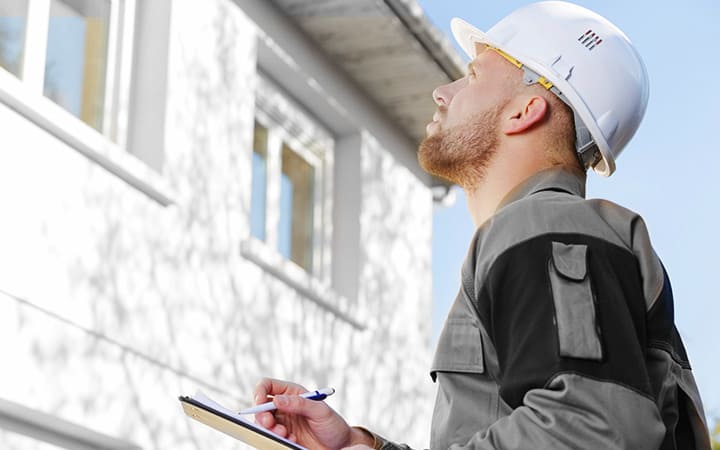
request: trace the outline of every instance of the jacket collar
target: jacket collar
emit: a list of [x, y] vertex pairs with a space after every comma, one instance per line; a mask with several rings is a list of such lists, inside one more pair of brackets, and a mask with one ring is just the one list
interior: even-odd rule
[[586, 194], [585, 189], [585, 180], [573, 172], [560, 168], [551, 168], [539, 172], [531, 176], [510, 191], [503, 199], [498, 206], [496, 212], [511, 203], [538, 192], [548, 190], [561, 191], [584, 198]]

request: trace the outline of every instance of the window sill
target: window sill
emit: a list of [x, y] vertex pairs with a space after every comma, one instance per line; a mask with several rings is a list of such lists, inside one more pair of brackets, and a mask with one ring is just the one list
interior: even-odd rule
[[325, 283], [313, 277], [299, 267], [276, 252], [269, 249], [264, 243], [253, 238], [249, 238], [241, 243], [240, 249], [241, 255], [254, 263], [267, 272], [297, 291], [306, 298], [350, 325], [361, 332], [367, 328], [363, 320], [358, 320], [340, 305], [347, 302]]
[[4, 104], [58, 139], [81, 153], [91, 160], [103, 167], [163, 206], [172, 205], [174, 196], [166, 185], [161, 175], [93, 129], [45, 97], [29, 91], [27, 86], [7, 71], [0, 69], [0, 102]]
[[29, 408], [23, 405], [0, 398], [0, 429], [4, 429], [55, 445], [65, 448], [84, 448], [130, 450], [140, 450], [141, 448], [133, 443], [97, 432], [80, 425], [40, 411]]

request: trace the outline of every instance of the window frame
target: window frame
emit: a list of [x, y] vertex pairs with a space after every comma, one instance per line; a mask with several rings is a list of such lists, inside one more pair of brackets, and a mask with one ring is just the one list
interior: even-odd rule
[[[101, 130], [96, 130], [121, 147], [125, 147], [127, 107], [123, 112], [121, 99], [129, 95], [130, 82], [129, 69], [132, 64], [133, 31], [136, 0], [102, 0], [110, 3], [110, 14], [108, 26], [108, 39], [103, 106], [103, 116]], [[28, 12], [24, 46], [24, 56], [19, 79], [26, 83], [31, 90], [43, 95], [50, 12], [52, 0], [28, 0]], [[66, 111], [70, 116], [83, 121], [70, 112]], [[125, 116], [125, 120], [120, 120], [120, 116]]]
[[108, 33], [108, 58], [105, 76], [105, 89], [103, 101], [103, 130], [97, 130], [43, 94], [51, 0], [28, 0], [23, 56], [18, 76], [0, 66], [0, 104], [8, 107], [125, 181], [163, 206], [171, 205], [175, 196], [168, 187], [166, 182], [158, 172], [128, 150], [129, 129], [129, 117], [135, 38], [135, 23], [137, 0], [109, 0], [111, 9]]
[[[252, 242], [244, 247], [256, 249], [254, 256], [258, 257], [258, 250], [264, 255], [264, 260], [278, 264], [282, 273], [291, 278], [303, 282], [310, 279], [326, 284], [330, 284], [332, 185], [334, 140], [329, 132], [303, 108], [263, 73], [258, 73], [256, 92], [255, 121], [267, 130], [267, 148], [265, 216], [265, 241], [260, 240], [251, 234], [249, 223], [251, 219], [252, 211], [248, 214], [248, 241]], [[313, 195], [312, 266], [310, 270], [306, 270], [291, 260], [281, 255], [278, 248], [278, 238], [280, 218], [280, 182], [282, 174], [281, 162], [283, 144], [313, 168]], [[255, 152], [251, 146], [250, 153]]]

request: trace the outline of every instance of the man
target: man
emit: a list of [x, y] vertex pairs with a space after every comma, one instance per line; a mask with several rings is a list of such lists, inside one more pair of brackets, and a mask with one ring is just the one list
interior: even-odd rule
[[[439, 384], [429, 448], [518, 449], [710, 449], [701, 402], [682, 343], [673, 323], [673, 301], [669, 280], [651, 245], [643, 220], [636, 214], [606, 201], [584, 200], [585, 172], [589, 167], [607, 177], [614, 171], [616, 158], [638, 128], [647, 104], [647, 77], [643, 64], [629, 40], [607, 20], [584, 8], [564, 2], [541, 2], [517, 10], [484, 33], [457, 19], [453, 23], [453, 34], [472, 59], [466, 77], [436, 89], [432, 96], [438, 106], [418, 155], [427, 171], [459, 184], [467, 193], [469, 210], [478, 228], [462, 270], [462, 285], [440, 337], [430, 375]], [[264, 402], [271, 393], [281, 415], [258, 414], [259, 423], [310, 448], [340, 448], [354, 445], [388, 449], [403, 447], [361, 428], [351, 427], [327, 405], [298, 398], [301, 386], [274, 380], [264, 380], [257, 386], [255, 402]]]

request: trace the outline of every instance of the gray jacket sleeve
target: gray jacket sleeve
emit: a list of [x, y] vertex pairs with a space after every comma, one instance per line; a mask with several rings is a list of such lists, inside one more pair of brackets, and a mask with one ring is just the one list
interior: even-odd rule
[[[484, 365], [482, 371], [468, 376], [482, 377], [492, 389], [470, 393], [460, 387], [448, 392], [447, 408], [452, 408], [452, 402], [476, 403], [478, 411], [487, 410], [487, 403], [498, 402], [504, 412], [482, 425], [447, 423], [449, 427], [458, 430], [474, 430], [461, 438], [440, 440], [451, 444], [436, 447], [459, 449], [671, 449], [676, 448], [709, 449], [706, 428], [702, 422], [702, 410], [695, 384], [689, 382], [690, 367], [673, 323], [671, 290], [667, 276], [651, 250], [643, 254], [591, 236], [555, 233], [535, 236], [509, 248], [497, 257], [488, 270], [474, 280], [475, 285], [465, 289], [468, 305], [480, 324]], [[408, 448], [379, 438], [377, 448], [392, 449]], [[648, 260], [655, 268], [653, 289], [648, 289]], [[469, 416], [451, 415], [456, 420], [474, 421]]]
[[646, 333], [646, 304], [636, 258], [632, 252], [589, 236], [548, 234], [529, 239], [509, 249], [499, 256], [475, 291], [475, 308], [490, 341], [482, 344], [496, 351], [498, 366], [492, 376], [497, 382], [499, 395], [512, 412], [476, 434], [465, 444], [456, 448], [493, 449], [520, 448], [574, 449], [578, 447], [612, 449], [658, 449], [663, 441], [665, 426], [654, 399], [653, 390], [645, 363]]
[[577, 374], [563, 374], [554, 378], [545, 388], [528, 391], [524, 398], [523, 405], [517, 408], [508, 416], [501, 418], [487, 429], [474, 435], [465, 445], [458, 445], [451, 448], [484, 449], [576, 449], [580, 448], [595, 449], [622, 449], [657, 450], [665, 433], [665, 428], [654, 403], [649, 399], [625, 387], [595, 380]]

